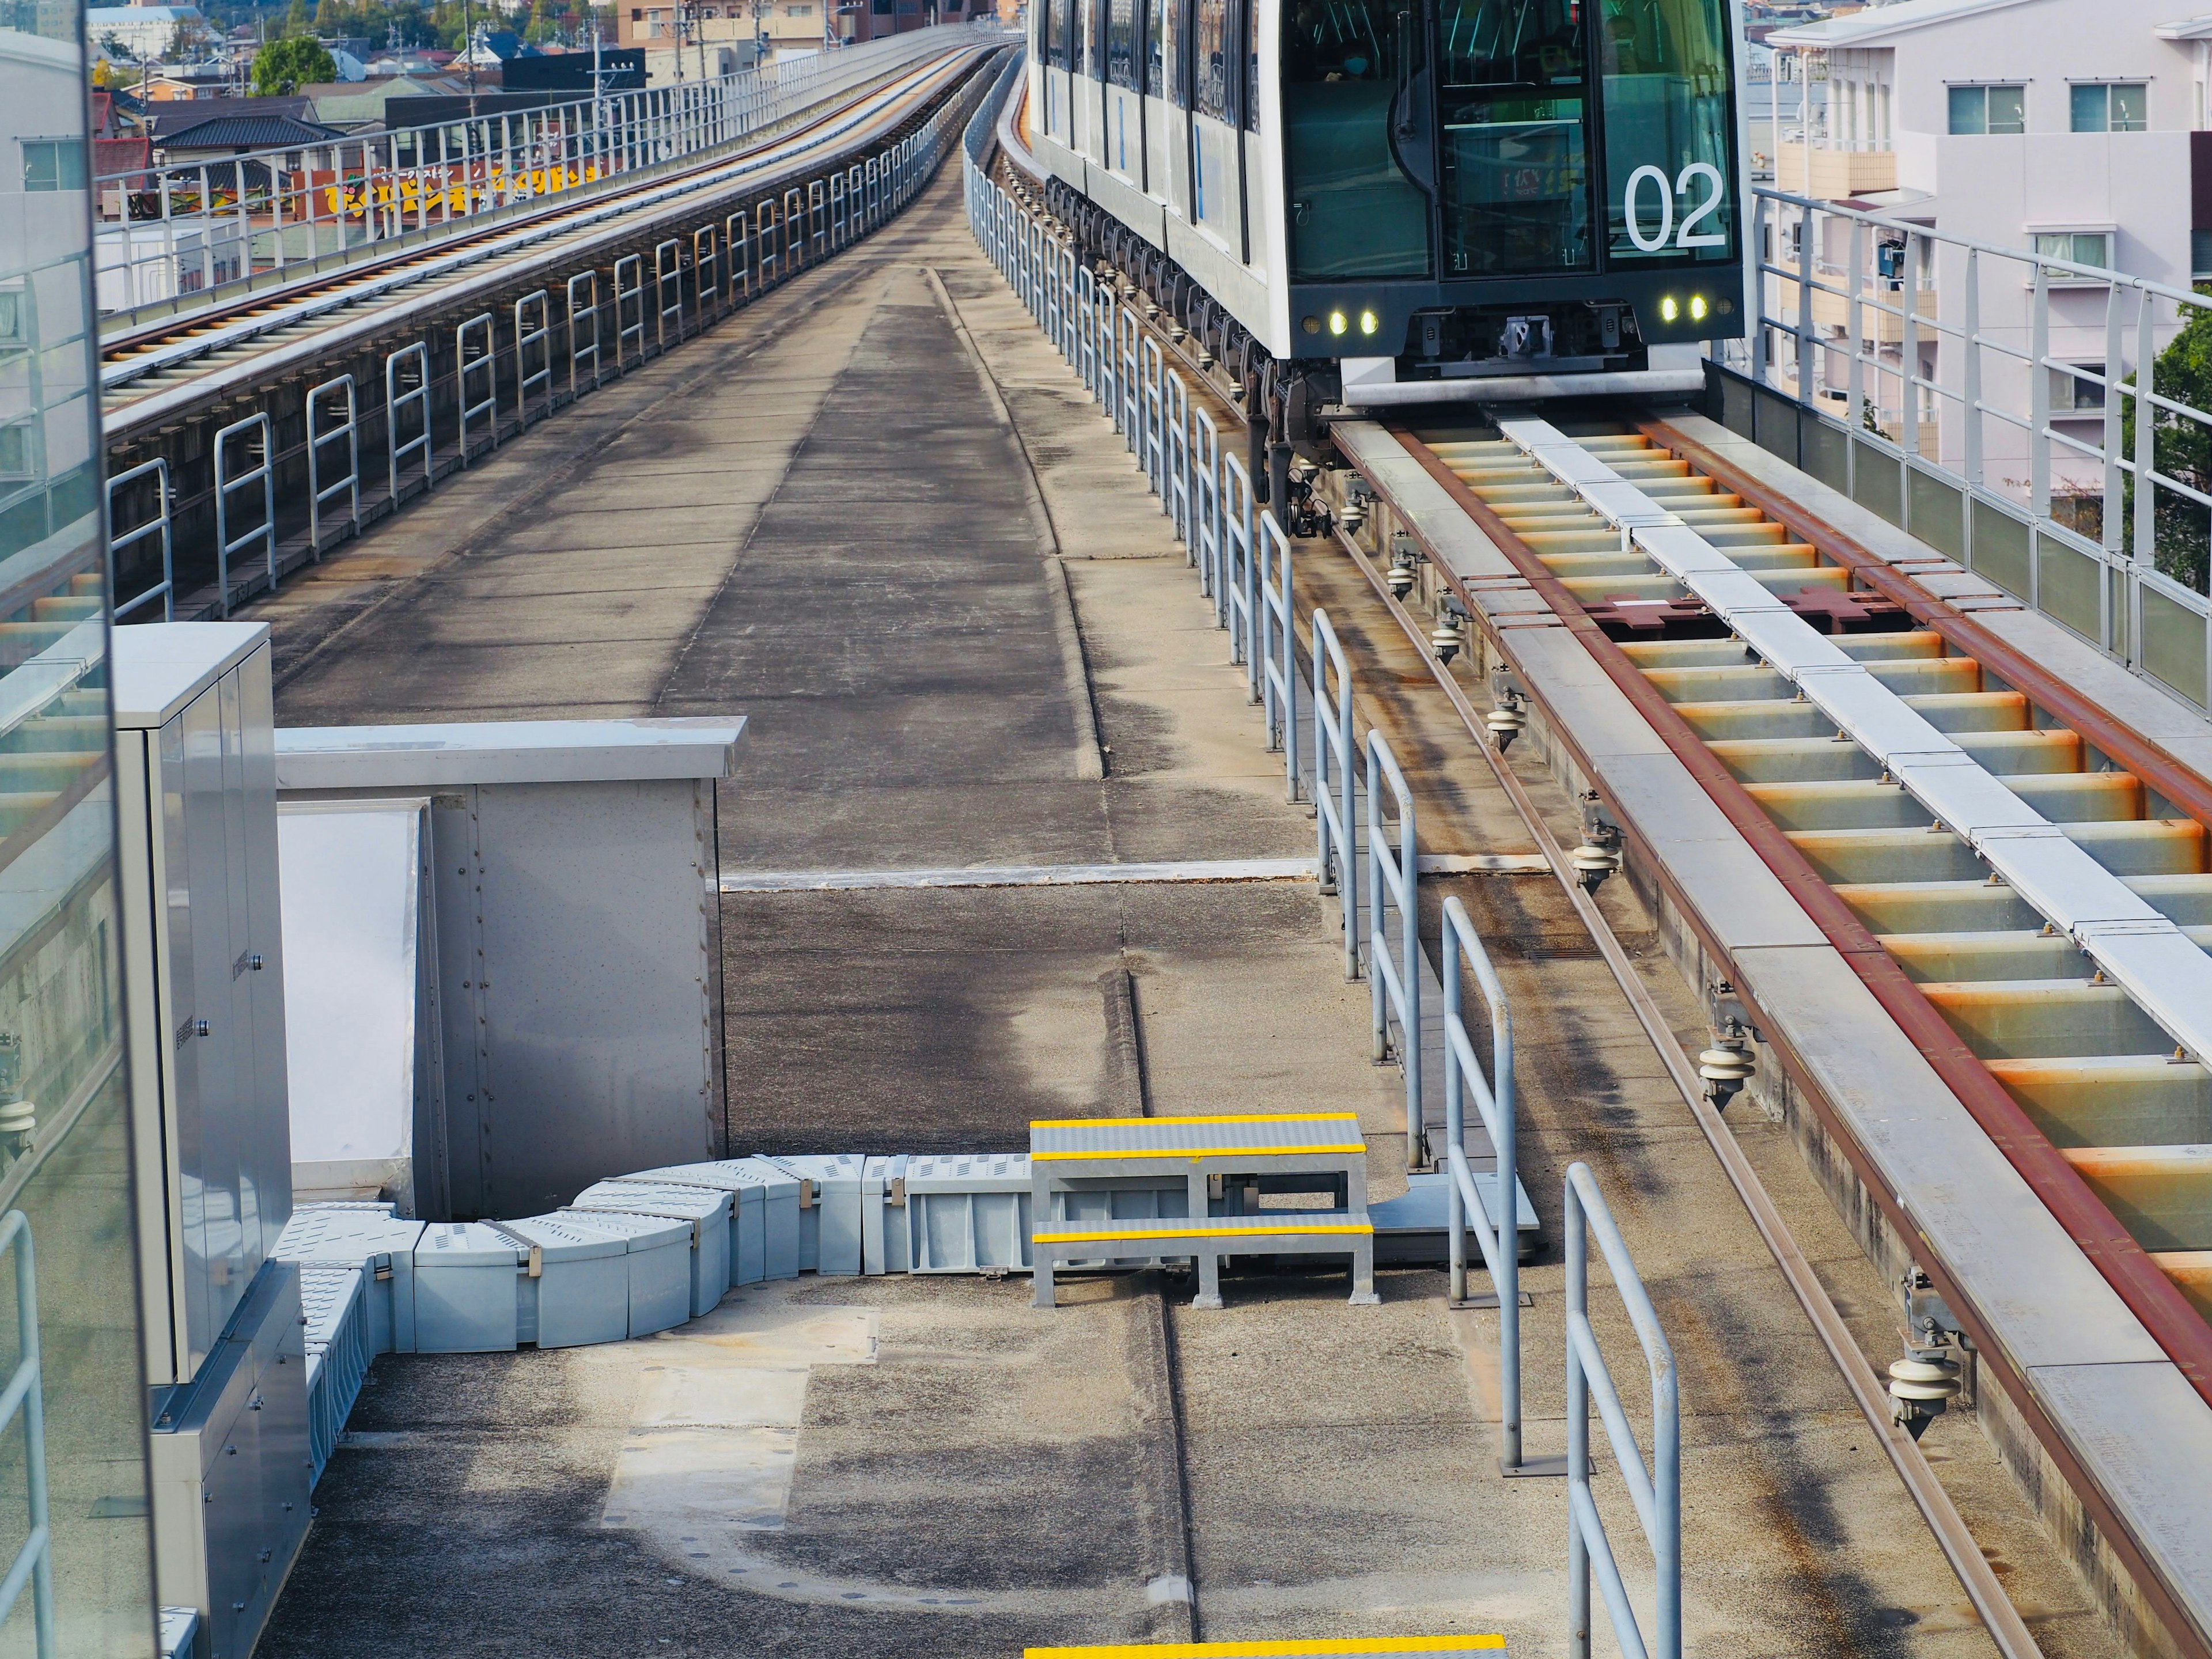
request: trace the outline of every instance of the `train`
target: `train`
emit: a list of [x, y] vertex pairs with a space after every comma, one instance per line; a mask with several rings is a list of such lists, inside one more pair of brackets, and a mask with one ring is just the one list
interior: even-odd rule
[[1276, 412], [1277, 437], [1303, 443], [1323, 410], [1453, 401], [1504, 402], [1561, 394], [1694, 390], [1706, 341], [1744, 335], [1753, 283], [1744, 209], [1750, 198], [1737, 82], [1743, 35], [1738, 0], [1030, 0], [1027, 137], [1055, 212], [1148, 267], [1148, 286]]

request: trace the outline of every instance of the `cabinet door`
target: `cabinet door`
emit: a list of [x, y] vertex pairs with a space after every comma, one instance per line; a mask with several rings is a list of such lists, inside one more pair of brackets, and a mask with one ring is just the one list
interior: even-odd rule
[[291, 1206], [291, 1172], [273, 730], [268, 652], [264, 647], [238, 668], [243, 768], [244, 854], [246, 878], [246, 939], [240, 951], [247, 965], [241, 981], [250, 994], [252, 1028], [251, 1080], [257, 1155], [253, 1170], [265, 1259], [288, 1221]]
[[225, 793], [225, 744], [220, 692], [210, 689], [184, 710], [186, 834], [190, 846], [192, 1007], [202, 1033], [191, 1043], [198, 1056], [200, 1186], [204, 1212], [210, 1329], [193, 1345], [202, 1350], [219, 1334], [246, 1288], [240, 1178], [246, 1134], [239, 1119], [239, 1093], [234, 1054], [238, 1030], [230, 994], [233, 947], [228, 918], [229, 834]]
[[191, 902], [191, 848], [188, 830], [189, 773], [185, 717], [179, 714], [159, 732], [158, 828], [163, 844], [163, 890], [155, 899], [165, 910], [168, 943], [167, 983], [163, 987], [173, 1090], [163, 1103], [163, 1133], [176, 1174], [177, 1236], [171, 1264], [183, 1340], [174, 1358], [179, 1382], [195, 1375], [210, 1351], [216, 1328], [210, 1311], [204, 1173], [207, 1164], [202, 1131], [194, 933]]
[[[220, 699], [223, 751], [223, 814], [226, 882], [209, 900], [223, 909], [229, 940], [223, 968], [231, 1036], [226, 1055], [232, 1092], [228, 1103], [238, 1139], [240, 1212], [240, 1272], [249, 1281], [265, 1257], [263, 1231], [267, 1167], [276, 1155], [289, 1156], [289, 1133], [273, 1152], [267, 1145], [267, 1126], [262, 1121], [256, 1063], [255, 1001], [250, 963], [254, 951], [251, 890], [252, 878], [248, 850], [249, 820], [241, 690], [238, 669], [223, 675], [213, 693]], [[289, 1166], [283, 1184], [289, 1194]]]

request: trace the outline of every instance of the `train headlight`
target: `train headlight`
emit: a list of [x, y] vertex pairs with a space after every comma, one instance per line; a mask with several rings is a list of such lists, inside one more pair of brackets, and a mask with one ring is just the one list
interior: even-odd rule
[[1371, 336], [1376, 333], [1379, 327], [1379, 319], [1372, 309], [1362, 311], [1359, 316], [1359, 326], [1361, 333], [1365, 336]]
[[1333, 336], [1343, 336], [1346, 332], [1349, 325], [1346, 315], [1342, 310], [1333, 310], [1328, 314], [1328, 322], [1329, 331]]
[[1692, 322], [1703, 322], [1708, 314], [1709, 306], [1705, 295], [1693, 295], [1690, 300], [1689, 311]]
[[1659, 309], [1662, 321], [1671, 324], [1676, 321], [1680, 313], [1680, 308], [1676, 297], [1668, 295], [1661, 299]]
[[1304, 331], [1309, 335], [1317, 335], [1320, 331], [1322, 325], [1319, 317], [1309, 315], [1303, 319], [1302, 325]]

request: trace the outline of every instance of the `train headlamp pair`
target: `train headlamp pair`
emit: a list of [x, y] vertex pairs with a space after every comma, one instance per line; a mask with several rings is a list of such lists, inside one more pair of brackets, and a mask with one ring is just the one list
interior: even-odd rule
[[[1335, 308], [1328, 313], [1327, 323], [1328, 331], [1334, 337], [1344, 337], [1352, 326], [1352, 319], [1344, 309]], [[1363, 309], [1358, 314], [1358, 331], [1364, 336], [1373, 337], [1379, 330], [1380, 319], [1373, 309]], [[1309, 316], [1303, 324], [1307, 333], [1318, 332], [1318, 320]]]
[[[1662, 298], [1659, 307], [1662, 321], [1669, 324], [1676, 322], [1681, 314], [1682, 302], [1670, 294]], [[1710, 302], [1704, 295], [1692, 295], [1687, 301], [1688, 315], [1692, 322], [1704, 322], [1709, 314]]]

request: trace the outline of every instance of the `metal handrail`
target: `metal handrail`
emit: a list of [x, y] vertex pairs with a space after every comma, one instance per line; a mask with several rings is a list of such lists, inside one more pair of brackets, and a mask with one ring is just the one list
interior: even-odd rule
[[1260, 520], [1256, 565], [1259, 626], [1258, 655], [1268, 748], [1284, 753], [1286, 802], [1298, 799], [1298, 729], [1295, 709], [1297, 680], [1294, 662], [1292, 544], [1269, 508], [1262, 510]]
[[[1454, 896], [1443, 904], [1443, 1007], [1446, 1156], [1449, 1171], [1447, 1228], [1450, 1297], [1455, 1303], [1467, 1300], [1466, 1231], [1470, 1218], [1498, 1298], [1500, 1316], [1500, 1464], [1509, 1474], [1523, 1468], [1519, 1305], [1516, 1108], [1510, 1011], [1504, 988], [1461, 899]], [[1484, 1206], [1465, 1153], [1464, 1101], [1471, 1097], [1493, 1146], [1495, 1204]], [[1487, 1009], [1492, 1035], [1491, 1073], [1486, 1081], [1463, 1014], [1462, 960], [1471, 969]]]
[[[107, 540], [106, 562], [110, 597], [118, 592], [116, 554], [156, 533], [160, 538], [162, 579], [160, 583], [125, 603], [114, 604], [112, 614], [117, 621], [159, 596], [164, 602], [163, 621], [173, 621], [173, 577], [172, 520], [172, 495], [167, 459], [158, 457], [108, 478], [106, 491], [110, 532]], [[157, 515], [130, 531], [118, 535], [113, 529], [115, 497], [119, 490], [147, 475], [155, 477], [159, 503]]]
[[[1592, 1171], [1578, 1161], [1569, 1167], [1564, 1182], [1566, 1285], [1568, 1476], [1571, 1518], [1569, 1569], [1570, 1654], [1573, 1659], [1590, 1659], [1592, 1629], [1589, 1580], [1595, 1570], [1616, 1641], [1627, 1659], [1680, 1659], [1681, 1652], [1681, 1540], [1680, 1404], [1674, 1358], [1656, 1312]], [[1591, 1490], [1588, 1413], [1595, 1401], [1656, 1565], [1655, 1613], [1650, 1644], [1637, 1619]], [[1639, 1339], [1651, 1380], [1654, 1449], [1648, 1469], [1588, 1316], [1589, 1237], [1594, 1237]]]
[[27, 1218], [19, 1208], [0, 1218], [0, 1254], [14, 1254], [19, 1359], [0, 1398], [0, 1434], [21, 1414], [24, 1422], [28, 1531], [0, 1586], [0, 1623], [10, 1616], [27, 1582], [33, 1588], [35, 1650], [40, 1659], [51, 1659], [61, 1651], [57, 1637], [48, 1476], [45, 1441], [42, 1369], [34, 1251]]
[[[232, 556], [258, 538], [264, 543], [270, 584], [275, 586], [276, 542], [271, 426], [266, 412], [252, 415], [219, 429], [213, 442], [219, 608], [222, 617], [228, 619], [231, 599], [229, 562]], [[231, 495], [258, 483], [262, 486], [263, 514], [259, 526], [233, 539], [229, 533], [229, 505]], [[249, 433], [258, 434], [260, 446], [257, 462], [240, 476], [230, 476], [226, 466], [228, 441]]]
[[1188, 565], [1195, 563], [1195, 538], [1191, 532], [1192, 480], [1190, 475], [1190, 401], [1186, 384], [1179, 374], [1171, 369], [1164, 373], [1163, 382], [1164, 419], [1166, 433], [1166, 475], [1169, 485], [1162, 498], [1163, 514], [1170, 519], [1175, 534], [1186, 546]]
[[509, 212], [580, 191], [619, 191], [623, 175], [663, 169], [741, 143], [808, 109], [915, 62], [973, 46], [978, 32], [968, 26], [915, 32], [719, 77], [492, 115], [268, 149], [210, 161], [155, 162], [94, 179], [94, 202], [122, 216], [99, 224], [98, 278], [108, 313], [177, 315], [291, 269], [313, 273], [405, 237], [418, 244], [468, 234], [489, 213]]
[[1201, 594], [1212, 600], [1218, 626], [1225, 626], [1225, 599], [1219, 574], [1223, 543], [1219, 480], [1221, 450], [1216, 423], [1204, 408], [1194, 407], [1192, 413], [1192, 467], [1196, 498], [1194, 503], [1195, 533], [1194, 543]]
[[[1322, 893], [1340, 896], [1345, 979], [1351, 982], [1359, 978], [1359, 863], [1353, 832], [1356, 797], [1352, 681], [1347, 659], [1326, 611], [1316, 608], [1311, 617], [1315, 773], [1314, 791], [1317, 841], [1316, 870]], [[1337, 695], [1328, 696], [1328, 677], [1334, 672]]]
[[[1370, 729], [1366, 738], [1365, 826], [1368, 855], [1369, 930], [1368, 941], [1372, 1018], [1372, 1058], [1379, 1065], [1391, 1058], [1390, 1021], [1395, 1015], [1401, 1035], [1398, 1049], [1405, 1076], [1407, 1169], [1416, 1170], [1426, 1161], [1423, 1119], [1420, 966], [1418, 927], [1418, 838], [1414, 799], [1388, 742], [1379, 732]], [[1384, 831], [1382, 791], [1387, 782], [1398, 828], [1398, 842], [1394, 850]], [[1401, 940], [1395, 956], [1384, 924], [1385, 897], [1399, 909]]]
[[1143, 335], [1139, 347], [1140, 444], [1139, 448], [1140, 467], [1155, 494], [1166, 501], [1164, 412], [1162, 378], [1164, 372], [1164, 356], [1158, 341], [1149, 334]]
[[[310, 520], [310, 544], [319, 559], [323, 542], [322, 514], [325, 503], [343, 490], [349, 496], [349, 524], [357, 535], [360, 529], [360, 499], [359, 424], [355, 382], [351, 374], [345, 374], [312, 389], [307, 396], [306, 409]], [[342, 438], [348, 445], [348, 467], [344, 477], [325, 485], [321, 483], [321, 449]], [[323, 430], [319, 421], [325, 396], [342, 392], [344, 416], [336, 429]]]
[[[498, 447], [496, 347], [492, 313], [485, 312], [460, 324], [455, 329], [455, 353], [459, 386], [459, 458], [464, 469], [471, 463], [470, 428], [472, 421], [482, 417], [489, 424], [492, 448]], [[481, 372], [485, 382], [483, 396], [473, 403], [470, 402], [469, 376]], [[482, 330], [480, 354], [473, 358], [469, 355], [474, 331]]]

